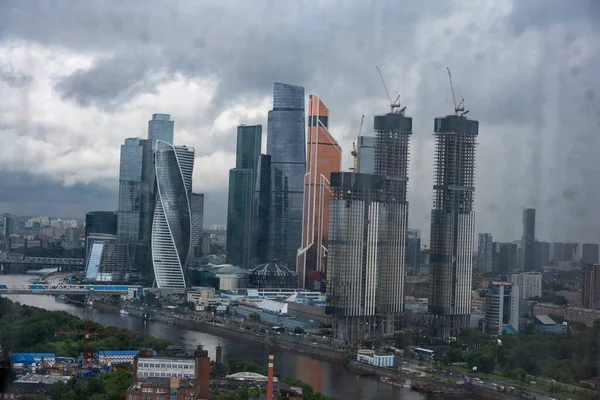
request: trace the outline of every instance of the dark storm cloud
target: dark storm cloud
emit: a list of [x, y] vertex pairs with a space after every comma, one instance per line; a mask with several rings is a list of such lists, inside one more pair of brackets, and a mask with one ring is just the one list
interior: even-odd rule
[[[355, 135], [360, 115], [384, 112], [387, 101], [374, 67], [380, 65], [392, 92], [398, 89], [414, 121], [410, 177], [411, 225], [427, 231], [432, 183], [432, 118], [452, 112], [451, 100], [445, 67], [451, 66], [459, 95], [464, 97], [471, 116], [481, 122], [477, 166], [477, 229], [494, 233], [501, 241], [520, 237], [522, 208], [537, 207], [540, 239], [600, 240], [600, 216], [588, 216], [600, 199], [600, 186], [594, 182], [600, 174], [600, 165], [593, 161], [600, 150], [597, 133], [600, 128], [600, 90], [599, 84], [600, 56], [597, 48], [589, 50], [600, 35], [600, 5], [594, 0], [572, 2], [553, 0], [513, 1], [509, 15], [490, 18], [485, 7], [480, 16], [450, 1], [422, 2], [377, 1], [286, 2], [268, 1], [238, 2], [112, 2], [104, 0], [43, 2], [14, 0], [0, 2], [0, 41], [24, 40], [59, 49], [102, 55], [91, 67], [57, 79], [55, 88], [64, 99], [85, 107], [103, 108], [111, 112], [139, 94], [154, 90], [158, 84], [176, 76], [215, 80], [217, 89], [207, 109], [198, 110], [197, 120], [187, 122], [186, 129], [209, 126], [228, 106], [270, 96], [274, 80], [306, 86], [306, 93], [319, 93], [331, 111], [332, 134], [345, 142]], [[223, 193], [207, 193], [207, 210], [213, 210], [224, 222]], [[214, 142], [233, 152], [234, 130]], [[427, 42], [434, 33], [437, 41]], [[264, 124], [266, 115], [256, 119]], [[442, 34], [435, 30], [444, 26]]]
[[5, 212], [23, 215], [43, 214], [54, 216], [66, 216], [81, 217], [88, 211], [93, 209], [106, 210], [115, 210], [116, 206], [118, 191], [112, 182], [108, 189], [99, 182], [94, 184], [82, 184], [66, 187], [55, 181], [49, 175], [5, 170], [0, 170], [1, 177], [0, 184], [0, 209]]
[[29, 75], [21, 73], [15, 70], [11, 64], [0, 65], [0, 81], [5, 83], [11, 87], [18, 88], [29, 85], [33, 81], [33, 77]]

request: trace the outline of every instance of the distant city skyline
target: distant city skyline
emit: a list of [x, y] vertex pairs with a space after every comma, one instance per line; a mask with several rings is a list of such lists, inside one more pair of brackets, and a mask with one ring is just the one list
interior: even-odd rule
[[[428, 243], [433, 144], [429, 133], [432, 119], [444, 113], [451, 101], [444, 68], [449, 65], [456, 77], [456, 93], [476, 105], [471, 112], [486, 125], [487, 134], [479, 138], [477, 173], [476, 232], [492, 232], [496, 240], [505, 242], [521, 238], [520, 213], [526, 206], [537, 209], [537, 235], [540, 240], [591, 242], [600, 235], [600, 216], [591, 212], [600, 197], [600, 188], [589, 184], [600, 171], [600, 166], [589, 162], [598, 146], [596, 104], [599, 97], [596, 70], [600, 70], [600, 54], [592, 48], [600, 33], [593, 3], [539, 2], [506, 1], [471, 4], [368, 2], [349, 1], [344, 10], [344, 25], [327, 1], [308, 7], [280, 3], [246, 4], [233, 11], [226, 2], [208, 9], [201, 3], [180, 4], [170, 30], [159, 34], [150, 27], [170, 20], [151, 0], [140, 19], [137, 6], [118, 4], [123, 29], [112, 29], [115, 2], [83, 2], [75, 7], [66, 2], [33, 13], [23, 1], [1, 2], [3, 41], [0, 47], [0, 128], [4, 152], [0, 162], [3, 178], [0, 188], [0, 212], [83, 218], [87, 210], [117, 210], [119, 147], [127, 137], [143, 136], [148, 115], [162, 111], [171, 114], [177, 123], [174, 131], [180, 142], [196, 148], [194, 189], [206, 194], [206, 223], [226, 223], [227, 171], [233, 167], [236, 127], [239, 123], [267, 125], [273, 81], [292, 82], [324, 98], [335, 120], [330, 127], [343, 150], [343, 170], [352, 165], [351, 144], [356, 138], [361, 115], [368, 121], [388, 103], [375, 70], [376, 65], [386, 72], [387, 85], [413, 110], [414, 128], [410, 166], [410, 227], [422, 229], [423, 243]], [[289, 16], [284, 33], [275, 19], [266, 19], [258, 30], [253, 22], [268, 14]], [[403, 51], [398, 52], [386, 44], [398, 31], [402, 27]], [[215, 37], [222, 19], [238, 29]], [[98, 32], [91, 33], [87, 22], [98, 21]], [[556, 104], [560, 104], [563, 117], [556, 119]], [[366, 123], [362, 131], [370, 136], [372, 126]], [[398, 15], [398, 20], [388, 20], [384, 15]], [[330, 51], [324, 52], [321, 43], [328, 43]], [[237, 32], [251, 32], [241, 40]], [[430, 51], [439, 45], [444, 51]], [[319, 35], [306, 34], [318, 29]]]

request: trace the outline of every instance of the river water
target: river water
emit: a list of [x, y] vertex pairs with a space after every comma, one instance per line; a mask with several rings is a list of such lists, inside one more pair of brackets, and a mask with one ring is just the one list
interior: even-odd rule
[[[84, 319], [88, 319], [104, 325], [143, 332], [155, 337], [168, 339], [189, 349], [194, 349], [199, 342], [209, 353], [210, 358], [214, 360], [216, 346], [220, 344], [223, 348], [223, 358], [225, 362], [229, 359], [236, 358], [266, 366], [270, 347], [244, 339], [232, 339], [201, 332], [182, 329], [166, 323], [156, 321], [147, 323], [133, 316], [126, 316], [94, 309], [90, 307], [82, 307], [57, 301], [54, 296], [30, 295], [12, 295], [7, 297], [20, 303], [51, 310], [62, 310]], [[385, 384], [374, 378], [368, 378], [357, 375], [350, 371], [343, 365], [316, 359], [284, 350], [275, 350], [275, 372], [283, 376], [301, 380], [312, 386], [315, 390], [334, 397], [339, 400], [353, 399], [368, 400], [381, 400], [404, 399], [409, 400], [424, 399], [425, 396], [412, 391]], [[27, 284], [36, 275], [0, 275], [0, 284], [15, 285]]]

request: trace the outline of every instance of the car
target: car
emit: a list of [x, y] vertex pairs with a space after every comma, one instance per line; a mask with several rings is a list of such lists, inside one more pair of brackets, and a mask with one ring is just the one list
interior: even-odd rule
[[535, 385], [536, 383], [536, 381], [531, 381], [528, 383]]
[[498, 385], [494, 382], [492, 382], [491, 385], [495, 387]]

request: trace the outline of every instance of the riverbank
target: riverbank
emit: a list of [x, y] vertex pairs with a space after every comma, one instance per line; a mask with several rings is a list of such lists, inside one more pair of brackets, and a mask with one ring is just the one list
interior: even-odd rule
[[[343, 364], [345, 361], [345, 353], [338, 350], [327, 348], [323, 344], [309, 345], [305, 343], [288, 340], [286, 336], [281, 337], [272, 335], [259, 334], [245, 329], [235, 329], [233, 327], [201, 321], [187, 316], [172, 313], [166, 314], [149, 310], [142, 310], [131, 308], [126, 308], [130, 316], [141, 318], [143, 313], [151, 313], [156, 321], [165, 322], [184, 329], [192, 330], [224, 336], [234, 339], [243, 339], [272, 346], [327, 361]], [[95, 301], [93, 307], [109, 312], [120, 313], [121, 307], [113, 304], [109, 304], [101, 301]]]

